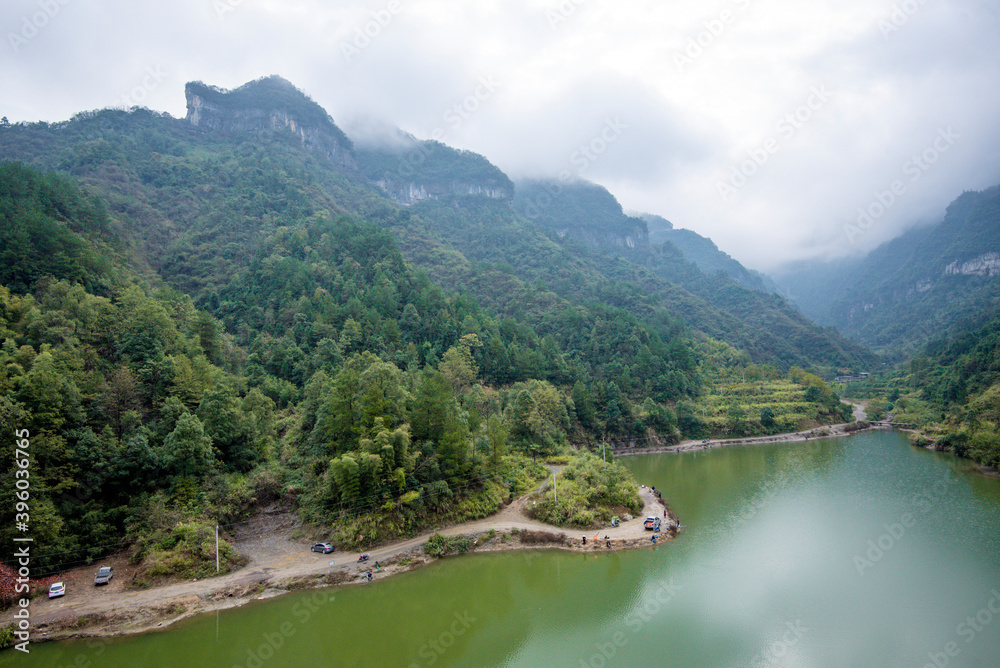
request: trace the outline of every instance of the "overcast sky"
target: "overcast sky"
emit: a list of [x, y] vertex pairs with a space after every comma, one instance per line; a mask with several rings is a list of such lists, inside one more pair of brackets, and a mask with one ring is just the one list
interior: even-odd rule
[[184, 116], [184, 82], [195, 80], [230, 88], [267, 74], [281, 74], [318, 101], [352, 135], [373, 119], [389, 122], [423, 139], [439, 134], [446, 144], [479, 152], [513, 176], [583, 177], [609, 187], [627, 210], [652, 212], [705, 235], [747, 266], [770, 272], [791, 261], [862, 253], [913, 225], [938, 221], [948, 203], [963, 191], [1000, 184], [1000, 4], [994, 0], [706, 0], [695, 1], [527, 0], [377, 0], [370, 2], [279, 2], [275, 0], [174, 0], [169, 3], [67, 0], [4, 0], [0, 10], [5, 42], [0, 47], [1, 114], [13, 121], [63, 120], [82, 110], [138, 104]]

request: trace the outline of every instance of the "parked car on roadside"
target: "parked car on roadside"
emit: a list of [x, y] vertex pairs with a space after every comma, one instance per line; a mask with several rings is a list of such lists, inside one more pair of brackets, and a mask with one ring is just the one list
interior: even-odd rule
[[48, 598], [60, 597], [65, 595], [65, 584], [62, 582], [57, 582], [50, 585], [48, 592]]
[[334, 547], [331, 543], [327, 542], [323, 542], [312, 545], [311, 551], [326, 554], [330, 553], [334, 551]]
[[95, 585], [108, 584], [110, 580], [113, 576], [113, 571], [111, 567], [104, 566], [106, 567], [100, 567], [95, 578], [94, 583]]

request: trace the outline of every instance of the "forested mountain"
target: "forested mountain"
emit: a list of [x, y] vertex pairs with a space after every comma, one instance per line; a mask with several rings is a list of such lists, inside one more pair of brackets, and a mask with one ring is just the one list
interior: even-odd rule
[[863, 258], [850, 258], [827, 264], [803, 266], [778, 278], [807, 313], [887, 352], [890, 360], [903, 363], [876, 384], [864, 383], [850, 391], [871, 395], [880, 407], [876, 412], [891, 413], [897, 421], [920, 428], [943, 447], [991, 466], [1000, 465], [998, 398], [1000, 394], [1000, 368], [997, 363], [1000, 307], [1000, 185], [980, 192], [965, 192], [947, 208], [945, 219], [936, 225], [915, 229], [879, 247]]
[[514, 185], [506, 175], [482, 156], [468, 151], [459, 151], [436, 141], [419, 141], [406, 136], [404, 145], [360, 147], [357, 152], [362, 174], [381, 188], [397, 203], [409, 205], [422, 200], [446, 198], [458, 195], [479, 195], [509, 201], [514, 195]]
[[792, 364], [833, 369], [840, 367], [863, 369], [875, 365], [874, 355], [831, 329], [823, 329], [810, 322], [778, 295], [747, 288], [723, 272], [705, 273], [670, 241], [650, 243], [646, 220], [626, 215], [615, 198], [602, 187], [588, 183], [563, 184], [555, 182], [537, 181], [519, 185], [514, 207], [527, 218], [550, 230], [549, 237], [579, 257], [586, 258], [603, 276], [639, 286], [696, 329], [747, 352], [755, 362], [785, 366]]
[[746, 268], [736, 260], [719, 249], [711, 239], [702, 236], [691, 230], [675, 228], [671, 222], [655, 214], [638, 214], [647, 224], [649, 231], [649, 238], [652, 243], [660, 243], [669, 242], [679, 249], [686, 258], [707, 274], [712, 275], [718, 272], [724, 273], [743, 287], [767, 293], [779, 292], [778, 286], [768, 276]]
[[965, 192], [948, 206], [943, 222], [930, 227], [917, 229], [879, 247], [862, 260], [846, 260], [830, 267], [807, 266], [780, 278], [805, 312], [876, 349], [896, 350], [899, 357], [909, 357], [931, 338], [946, 330], [980, 324], [1000, 307], [1000, 185], [981, 192]]
[[[269, 78], [229, 91], [190, 83], [185, 120], [143, 109], [86, 112], [66, 122], [4, 125], [0, 132], [0, 272], [0, 418], [6, 435], [23, 428], [31, 433], [33, 519], [42, 567], [92, 558], [128, 543], [150, 577], [174, 572], [199, 573], [210, 523], [234, 521], [262, 504], [281, 503], [309, 519], [335, 523], [337, 541], [353, 546], [413, 532], [436, 521], [482, 516], [531, 482], [531, 457], [565, 451], [570, 444], [669, 442], [715, 429], [764, 430], [839, 416], [839, 403], [818, 377], [794, 369], [781, 389], [784, 421], [741, 414], [736, 396], [713, 395], [712, 407], [739, 420], [699, 422], [694, 402], [728, 378], [781, 380], [790, 366], [835, 367], [866, 364], [871, 354], [803, 321], [778, 298], [748, 291], [723, 276], [706, 276], [670, 246], [622, 245], [623, 256], [517, 214], [511, 181], [482, 157], [428, 141], [390, 150], [356, 146], [318, 105], [282, 79]], [[0, 535], [10, 545], [13, 502], [4, 505]], [[10, 501], [15, 481], [11, 471], [0, 478], [0, 496]], [[643, 220], [626, 218], [624, 229], [645, 230]], [[4, 455], [12, 459], [13, 441], [3, 441]], [[577, 202], [573, 221], [590, 205]]]
[[961, 455], [970, 457], [987, 466], [1000, 467], [1000, 319], [994, 310], [991, 318], [983, 325], [931, 343], [923, 353], [909, 363], [909, 383], [921, 401], [927, 403], [931, 409], [917, 414], [916, 424], [937, 437], [939, 444]]

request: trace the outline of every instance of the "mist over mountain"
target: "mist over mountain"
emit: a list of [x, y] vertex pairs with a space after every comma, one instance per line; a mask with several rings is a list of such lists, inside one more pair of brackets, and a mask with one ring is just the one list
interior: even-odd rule
[[827, 264], [813, 263], [779, 275], [778, 280], [805, 313], [876, 349], [911, 353], [929, 340], [957, 327], [971, 326], [996, 313], [1000, 304], [1000, 186], [985, 190], [965, 192], [950, 204], [943, 220], [932, 226], [915, 229], [879, 247], [863, 258], [845, 260]]
[[335, 163], [346, 166], [353, 165], [352, 143], [322, 108], [288, 81], [276, 76], [270, 76], [250, 83], [230, 91], [198, 82], [188, 83], [185, 88], [187, 114], [186, 119], [193, 127], [224, 133], [247, 133], [285, 129], [299, 136], [305, 149], [325, 155]]
[[[770, 434], [846, 420], [850, 412], [822, 378], [870, 368], [879, 361], [870, 350], [804, 318], [781, 296], [744, 286], [739, 268], [704, 239], [690, 258], [669, 240], [653, 241], [646, 219], [627, 215], [611, 192], [588, 182], [535, 181], [515, 183], [484, 156], [377, 127], [355, 142], [306, 94], [279, 77], [268, 77], [228, 90], [197, 82], [186, 86], [187, 115], [181, 118], [143, 108], [81, 112], [66, 122], [0, 124], [0, 424], [28, 428], [44, 470], [32, 487], [47, 519], [37, 525], [36, 544], [94, 558], [130, 544], [143, 569], [194, 578], [210, 566], [202, 538], [214, 523], [236, 522], [271, 502], [320, 522], [337, 517], [337, 542], [356, 547], [420, 532], [443, 517], [483, 517], [544, 471], [533, 458], [550, 455], [583, 456], [599, 443], [643, 447], [717, 435]], [[235, 551], [227, 550], [226, 568], [240, 567]]]
[[680, 250], [686, 258], [697, 265], [704, 273], [711, 274], [722, 272], [744, 287], [763, 292], [770, 293], [779, 291], [777, 284], [767, 275], [745, 267], [725, 252], [721, 251], [712, 240], [702, 236], [691, 230], [675, 228], [672, 223], [660, 216], [653, 214], [635, 214], [647, 222], [651, 242], [670, 242]]

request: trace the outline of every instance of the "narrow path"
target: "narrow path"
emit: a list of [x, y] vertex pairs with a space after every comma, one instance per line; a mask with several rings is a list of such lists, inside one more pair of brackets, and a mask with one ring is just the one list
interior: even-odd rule
[[[843, 436], [848, 434], [847, 427], [855, 423], [843, 423], [834, 425], [820, 426], [803, 431], [763, 436], [720, 439], [687, 440], [675, 445], [653, 448], [614, 449], [615, 457], [688, 452], [738, 445], [747, 445], [786, 442], [806, 441], [810, 439]], [[865, 421], [867, 415], [862, 404], [852, 402], [853, 414], [857, 421]]]
[[[561, 533], [571, 536], [588, 534], [588, 530], [564, 529], [532, 520], [524, 515], [523, 508], [532, 492], [517, 499], [492, 517], [424, 532], [418, 536], [370, 550], [368, 562], [358, 562], [359, 552], [337, 552], [326, 555], [310, 552], [310, 544], [285, 539], [272, 556], [252, 560], [250, 564], [236, 572], [207, 579], [176, 583], [144, 590], [116, 591], [91, 587], [68, 592], [66, 597], [51, 600], [41, 597], [31, 601], [32, 627], [57, 621], [95, 614], [120, 614], [162, 608], [174, 602], [188, 602], [204, 600], [215, 594], [243, 585], [280, 585], [282, 581], [340, 570], [368, 569], [377, 561], [408, 552], [422, 545], [435, 533], [447, 536], [466, 535], [494, 531], [501, 532], [513, 529]], [[641, 515], [617, 527], [600, 529], [600, 535], [615, 541], [649, 536], [641, 524], [645, 516], [662, 514], [664, 506], [648, 488], [641, 488], [640, 494], [645, 504]], [[0, 625], [14, 620], [12, 609], [0, 614]], [[545, 487], [543, 482], [536, 490]]]

